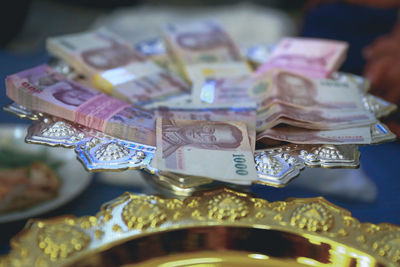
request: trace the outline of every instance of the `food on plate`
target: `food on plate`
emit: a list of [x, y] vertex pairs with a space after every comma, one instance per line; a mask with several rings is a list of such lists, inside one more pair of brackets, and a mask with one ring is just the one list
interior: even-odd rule
[[[37, 155], [30, 155], [14, 153], [8, 153], [8, 161], [3, 161], [0, 165], [0, 214], [23, 209], [26, 209], [42, 202], [50, 200], [56, 197], [58, 194], [61, 184], [60, 180], [55, 170], [57, 164], [45, 163], [45, 156], [44, 158]], [[24, 165], [16, 164], [18, 158], [22, 160], [18, 163], [24, 163]], [[39, 157], [44, 161], [37, 161]], [[2, 157], [6, 154], [1, 153]]]

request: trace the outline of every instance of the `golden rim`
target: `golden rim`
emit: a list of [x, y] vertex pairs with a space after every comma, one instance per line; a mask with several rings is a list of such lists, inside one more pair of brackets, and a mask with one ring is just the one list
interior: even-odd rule
[[[195, 231], [192, 229], [205, 229], [209, 236], [220, 234], [234, 236], [237, 228], [244, 229], [251, 235], [256, 236], [259, 231], [280, 233], [279, 236], [289, 236], [293, 243], [299, 245], [298, 240], [304, 239], [307, 244], [313, 244], [320, 248], [328, 245], [330, 256], [326, 262], [320, 262], [317, 258], [298, 256], [290, 258], [286, 255], [285, 261], [296, 261], [303, 264], [322, 266], [329, 266], [340, 261], [342, 266], [376, 266], [400, 264], [400, 226], [384, 223], [380, 224], [362, 223], [352, 217], [350, 212], [334, 205], [321, 197], [304, 199], [289, 199], [285, 201], [269, 202], [246, 193], [239, 192], [224, 188], [216, 190], [202, 192], [184, 199], [168, 199], [157, 196], [147, 196], [127, 193], [103, 205], [100, 211], [94, 216], [79, 217], [65, 216], [44, 220], [30, 220], [22, 231], [11, 240], [12, 251], [0, 260], [0, 266], [56, 266], [73, 264], [75, 266], [95, 266], [88, 263], [88, 259], [94, 260], [94, 255], [98, 256], [98, 260], [105, 255], [104, 252], [131, 242], [151, 236], [180, 231]], [[277, 262], [282, 259], [271, 256], [267, 250], [262, 256]], [[265, 240], [265, 244], [279, 242], [275, 240]], [[212, 234], [212, 229], [221, 229]]]

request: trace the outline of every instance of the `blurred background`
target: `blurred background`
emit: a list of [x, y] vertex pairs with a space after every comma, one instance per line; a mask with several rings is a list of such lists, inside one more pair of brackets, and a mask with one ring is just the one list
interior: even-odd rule
[[[211, 18], [220, 20], [242, 49], [260, 45], [272, 45], [285, 36], [302, 36], [334, 39], [347, 41], [350, 45], [347, 59], [340, 70], [370, 77], [372, 84], [371, 92], [400, 105], [400, 28], [396, 26], [398, 19], [398, 0], [351, 0], [347, 1], [319, 0], [279, 0], [249, 1], [173, 0], [169, 1], [139, 0], [13, 0], [0, 10], [0, 77], [3, 82], [6, 76], [48, 61], [49, 57], [45, 48], [45, 41], [48, 36], [84, 31], [100, 27], [105, 27], [125, 37], [134, 45], [146, 40], [158, 38], [158, 27], [168, 21], [192, 18]], [[305, 171], [289, 187], [282, 189], [253, 186], [253, 192], [270, 201], [281, 200], [291, 197], [312, 197], [322, 195], [334, 203], [351, 211], [353, 215], [361, 221], [367, 221], [375, 223], [386, 222], [400, 224], [400, 171], [398, 167], [400, 160], [400, 146], [399, 141], [382, 145], [361, 147], [361, 168], [357, 170], [328, 170], [314, 169]], [[155, 191], [145, 184], [138, 172], [129, 171], [119, 174], [97, 173], [87, 189], [71, 202], [40, 217], [50, 217], [65, 214], [71, 214], [79, 216], [93, 214], [100, 208], [101, 204], [118, 196], [127, 191], [150, 193]], [[21, 229], [26, 222], [26, 218], [15, 222], [0, 225], [0, 254], [7, 253], [9, 238]], [[0, 111], [0, 127], [8, 127], [12, 124], [30, 123]], [[388, 124], [399, 134], [399, 112], [388, 119]], [[10, 102], [5, 94], [5, 86], [2, 82], [0, 102], [1, 107]]]

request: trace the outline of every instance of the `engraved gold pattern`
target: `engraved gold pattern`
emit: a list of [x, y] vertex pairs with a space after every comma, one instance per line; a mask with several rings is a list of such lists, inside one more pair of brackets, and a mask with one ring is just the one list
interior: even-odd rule
[[390, 234], [382, 238], [382, 240], [377, 241], [372, 244], [373, 248], [379, 255], [388, 257], [389, 258], [394, 262], [399, 262], [400, 264], [400, 231], [395, 232], [391, 233]]
[[12, 250], [7, 256], [0, 258], [0, 266], [57, 266], [72, 264], [78, 259], [82, 259], [96, 252], [107, 249], [119, 242], [138, 238], [144, 235], [194, 227], [236, 226], [258, 229], [267, 229], [295, 235], [299, 238], [304, 238], [316, 244], [321, 242], [330, 244], [337, 247], [346, 248], [345, 253], [361, 255], [369, 255], [374, 261], [387, 265], [400, 264], [400, 227], [385, 223], [377, 225], [366, 223], [361, 223], [351, 216], [350, 212], [336, 206], [322, 198], [298, 199], [293, 199], [271, 203], [254, 197], [250, 194], [238, 192], [228, 189], [199, 192], [196, 196], [187, 198], [182, 201], [174, 199], [166, 199], [155, 196], [144, 196], [126, 193], [118, 198], [103, 205], [100, 212], [95, 216], [76, 218], [67, 216], [44, 220], [30, 220], [24, 230], [12, 239], [11, 244]]
[[219, 220], [228, 220], [235, 221], [241, 219], [249, 214], [249, 207], [247, 207], [246, 202], [240, 198], [232, 194], [227, 193], [223, 193], [213, 197], [208, 204], [208, 214], [209, 218], [213, 218]]
[[[151, 203], [155, 201], [144, 199], [146, 200], [138, 199], [140, 198], [135, 198], [128, 203], [123, 209], [122, 216], [123, 220], [129, 229], [136, 229], [141, 230], [145, 229], [149, 227], [155, 227], [159, 225], [167, 219], [166, 215], [158, 205]], [[174, 206], [174, 201], [171, 201], [169, 206]]]
[[310, 204], [305, 204], [297, 208], [294, 212], [290, 220], [291, 224], [301, 228], [308, 229], [306, 230], [316, 232], [323, 231], [328, 231], [332, 227], [333, 223], [333, 217], [328, 210], [318, 203], [312, 203]]
[[44, 254], [46, 254], [53, 261], [57, 260], [61, 258], [66, 258], [74, 253], [86, 248], [86, 247], [90, 241], [90, 237], [75, 227], [70, 225], [65, 225], [61, 226], [56, 224], [45, 227], [39, 231], [37, 244]]

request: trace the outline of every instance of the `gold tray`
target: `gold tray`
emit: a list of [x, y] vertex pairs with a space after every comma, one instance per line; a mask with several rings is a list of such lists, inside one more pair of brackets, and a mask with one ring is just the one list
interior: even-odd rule
[[12, 251], [0, 260], [0, 266], [158, 266], [162, 267], [183, 266], [368, 266], [393, 266], [400, 263], [400, 227], [385, 223], [377, 225], [369, 223], [361, 223], [351, 216], [350, 212], [334, 205], [323, 198], [289, 199], [285, 201], [271, 202], [225, 188], [217, 190], [200, 192], [196, 195], [182, 200], [132, 194], [127, 192], [118, 198], [103, 205], [99, 213], [94, 216], [80, 217], [66, 216], [45, 220], [30, 220], [21, 232], [11, 240]]

